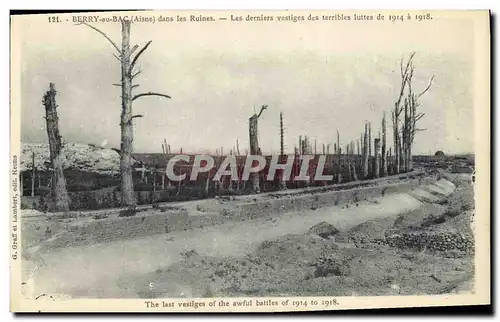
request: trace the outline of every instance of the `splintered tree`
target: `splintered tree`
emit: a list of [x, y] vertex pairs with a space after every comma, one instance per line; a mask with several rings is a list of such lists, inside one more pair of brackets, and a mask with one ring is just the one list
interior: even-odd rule
[[380, 176], [380, 157], [379, 153], [380, 147], [380, 140], [381, 139], [377, 138], [375, 139], [374, 140], [374, 176], [375, 178], [379, 178]]
[[387, 166], [387, 158], [386, 153], [387, 155], [386, 138], [386, 119], [385, 112], [384, 112], [382, 120], [382, 136], [381, 157], [381, 167], [382, 171], [381, 176], [385, 177], [388, 173]]
[[[403, 171], [410, 171], [412, 168], [412, 147], [416, 132], [425, 130], [416, 127], [417, 123], [426, 113], [417, 113], [417, 109], [420, 105], [419, 100], [431, 87], [434, 76], [432, 76], [426, 88], [421, 93], [417, 94], [413, 93], [412, 83], [414, 70], [413, 59], [416, 53], [412, 53], [405, 65], [402, 58], [400, 62], [401, 82], [400, 92], [396, 101], [392, 114], [394, 141], [395, 171], [399, 174], [401, 167], [401, 160], [403, 163]], [[404, 111], [403, 120], [399, 119]], [[399, 126], [402, 121], [402, 127]], [[405, 91], [407, 94], [405, 98]]]
[[340, 141], [340, 137], [338, 129], [337, 131], [337, 182], [340, 184], [342, 181], [341, 168], [341, 154]]
[[[262, 115], [263, 111], [267, 109], [268, 105], [263, 105], [260, 110], [259, 114], [254, 113], [249, 119], [249, 130], [250, 152], [251, 155], [260, 155], [260, 151], [258, 140], [258, 118]], [[255, 193], [260, 193], [260, 179], [258, 173], [252, 172], [254, 173], [250, 173], [253, 191]]]
[[85, 23], [79, 23], [87, 26], [98, 32], [109, 41], [117, 52], [114, 56], [121, 64], [121, 84], [113, 84], [121, 88], [121, 119], [120, 123], [121, 131], [120, 167], [121, 179], [122, 206], [134, 206], [136, 202], [134, 195], [134, 191], [132, 175], [133, 130], [133, 119], [141, 117], [143, 115], [132, 115], [132, 103], [139, 98], [147, 96], [157, 96], [170, 99], [171, 97], [165, 94], [152, 92], [146, 92], [133, 95], [131, 89], [140, 86], [131, 82], [143, 71], [135, 68], [139, 58], [151, 44], [151, 40], [147, 42], [139, 49], [139, 45], [130, 46], [130, 34], [131, 24], [130, 20], [121, 20], [122, 34], [122, 39], [121, 48], [109, 37], [102, 31], [92, 25]]
[[362, 173], [363, 179], [367, 179], [368, 177], [368, 168], [369, 170], [368, 161], [368, 125], [369, 124], [365, 123], [365, 129], [364, 136], [362, 141], [363, 143], [363, 147], [362, 154], [363, 152], [362, 159], [362, 169], [363, 169]]
[[371, 124], [369, 121], [368, 126], [368, 157], [371, 157], [372, 153], [372, 147], [371, 130]]
[[404, 138], [403, 146], [404, 146], [405, 171], [412, 171], [412, 147], [416, 133], [420, 131], [425, 131], [425, 129], [419, 128], [417, 127], [417, 123], [425, 114], [416, 110], [420, 106], [419, 99], [431, 88], [434, 77], [434, 75], [431, 77], [427, 86], [422, 92], [417, 94], [413, 90], [413, 83], [412, 85], [414, 70], [413, 60], [410, 60], [410, 71], [407, 78], [408, 90], [407, 97], [405, 100], [405, 121], [403, 126]]
[[284, 133], [283, 118], [283, 114], [284, 113], [280, 112], [280, 155], [283, 156], [284, 154]]
[[401, 150], [401, 140], [399, 126], [400, 120], [400, 116], [402, 112], [403, 108], [401, 105], [404, 95], [407, 82], [409, 75], [411, 61], [416, 53], [412, 53], [408, 61], [405, 66], [402, 58], [400, 62], [401, 82], [400, 91], [397, 99], [395, 103], [394, 109], [392, 113], [393, 131], [394, 142], [395, 174], [400, 173]]
[[[284, 131], [283, 118], [283, 114], [284, 113], [280, 112], [280, 156], [281, 162], [285, 161], [283, 160], [285, 155], [284, 150], [285, 146], [284, 145]], [[287, 189], [286, 183], [286, 179], [284, 175], [284, 171], [282, 171], [280, 183], [280, 189], [283, 190]]]
[[58, 117], [56, 109], [57, 107], [55, 98], [56, 94], [55, 85], [52, 83], [49, 84], [49, 89], [45, 94], [42, 101], [46, 111], [46, 125], [48, 137], [52, 170], [52, 185], [51, 189], [52, 205], [52, 211], [59, 212], [65, 212], [69, 211], [69, 203], [65, 178], [63, 172], [63, 166], [61, 157], [62, 143], [59, 131]]
[[35, 185], [36, 173], [35, 156], [35, 152], [32, 152], [32, 164], [31, 181], [31, 196], [34, 197], [35, 195]]

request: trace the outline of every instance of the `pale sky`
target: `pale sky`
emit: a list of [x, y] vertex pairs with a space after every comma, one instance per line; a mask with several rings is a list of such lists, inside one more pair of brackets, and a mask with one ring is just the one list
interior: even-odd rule
[[[432, 88], [421, 100], [421, 111], [426, 113], [419, 126], [428, 130], [417, 134], [413, 153], [433, 153], [437, 150], [453, 153], [472, 152], [474, 135], [473, 78], [474, 42], [472, 21], [462, 19], [436, 20], [429, 22], [307, 22], [240, 22], [131, 24], [131, 42], [141, 44], [152, 39], [152, 44], [141, 57], [138, 65], [144, 70], [136, 80], [140, 85], [136, 92], [150, 91], [167, 93], [171, 100], [154, 97], [141, 98], [133, 103], [134, 114], [143, 114], [144, 118], [134, 120], [134, 152], [160, 152], [164, 137], [175, 153], [182, 147], [185, 152], [214, 151], [222, 146], [225, 152], [234, 147], [238, 138], [242, 154], [248, 146], [248, 117], [263, 104], [270, 105], [259, 121], [259, 142], [264, 153], [279, 152], [279, 112], [284, 113], [286, 151], [291, 154], [301, 134], [317, 140], [319, 152], [322, 143], [334, 145], [338, 129], [342, 146], [360, 137], [365, 121], [372, 121], [372, 132], [378, 132], [383, 110], [387, 113], [389, 138], [387, 144], [392, 145], [390, 113], [398, 94], [400, 83], [399, 59], [416, 50], [414, 84], [415, 91], [424, 90], [431, 75], [436, 75]], [[102, 36], [85, 26], [75, 26], [71, 23], [47, 24], [45, 18], [22, 25], [21, 82], [22, 140], [29, 142], [46, 142], [44, 111], [41, 101], [50, 81], [56, 84], [61, 134], [66, 141], [120, 147], [120, 88], [112, 85], [120, 81], [120, 64], [112, 55], [114, 49]], [[101, 24], [97, 26], [120, 45], [120, 23]]]

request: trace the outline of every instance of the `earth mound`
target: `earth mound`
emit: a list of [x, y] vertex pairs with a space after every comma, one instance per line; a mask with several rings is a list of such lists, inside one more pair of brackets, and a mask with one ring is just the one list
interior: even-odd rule
[[327, 239], [331, 236], [333, 236], [338, 233], [339, 233], [339, 230], [337, 229], [332, 225], [324, 221], [321, 222], [315, 225], [308, 230], [308, 233], [311, 234], [317, 235], [325, 239]]

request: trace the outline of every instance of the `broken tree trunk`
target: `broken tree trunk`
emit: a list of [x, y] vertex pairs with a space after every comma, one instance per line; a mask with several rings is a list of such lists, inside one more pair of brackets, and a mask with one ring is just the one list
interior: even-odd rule
[[35, 184], [36, 174], [35, 157], [35, 152], [32, 152], [32, 164], [31, 185], [31, 196], [34, 197], [35, 195]]
[[121, 157], [120, 162], [121, 182], [122, 206], [133, 206], [136, 202], [134, 195], [132, 172], [133, 132], [132, 117], [132, 77], [130, 71], [130, 58], [131, 54], [130, 47], [130, 21], [124, 20], [122, 23], [122, 37], [121, 60], [121, 89], [122, 94], [121, 131]]
[[45, 93], [43, 102], [46, 110], [46, 124], [49, 143], [50, 155], [51, 163], [53, 171], [52, 176], [51, 195], [53, 203], [51, 210], [57, 212], [65, 212], [69, 211], [69, 202], [66, 187], [66, 183], [63, 171], [63, 167], [61, 155], [62, 146], [61, 137], [59, 133], [58, 115], [56, 109], [57, 107], [55, 98], [56, 94], [55, 85], [51, 82], [48, 89], [50, 90]]
[[[267, 107], [267, 105], [263, 105], [258, 115], [256, 114], [252, 115], [249, 119], [249, 129], [250, 151], [250, 155], [260, 155], [261, 150], [260, 150], [258, 142], [258, 119], [262, 113]], [[254, 193], [260, 193], [260, 180], [259, 173], [252, 172], [250, 175], [250, 179], [252, 183], [252, 189]]]
[[369, 166], [368, 165], [368, 125], [369, 124], [365, 123], [365, 129], [363, 141], [363, 146], [362, 165], [362, 169], [363, 169], [362, 173], [363, 179], [367, 179], [369, 174], [368, 171]]
[[[258, 119], [256, 114], [254, 114], [249, 120], [249, 128], [250, 150], [250, 154], [253, 155], [257, 155], [259, 150], [258, 145], [258, 137], [257, 133], [258, 129], [257, 130], [258, 124]], [[250, 173], [253, 191], [254, 193], [258, 193], [260, 192], [260, 188], [259, 177], [256, 173]]]
[[393, 168], [394, 168], [394, 164], [392, 156], [392, 149], [390, 146], [387, 153], [388, 170], [388, 174], [395, 174]]
[[356, 172], [356, 168], [354, 163], [351, 163], [352, 171], [353, 179], [354, 181], [358, 181], [357, 173]]
[[[280, 162], [283, 162], [284, 158], [284, 131], [283, 118], [283, 114], [284, 113], [280, 112]], [[282, 190], [286, 190], [287, 188], [286, 183], [286, 179], [284, 176], [284, 171], [281, 171], [280, 180], [280, 189]]]
[[399, 134], [399, 119], [396, 113], [393, 113], [393, 127], [394, 147], [394, 163], [393, 165], [395, 174], [399, 174], [400, 161], [399, 152], [400, 143], [398, 142], [400, 141]]
[[379, 178], [380, 176], [380, 157], [379, 153], [380, 145], [380, 139], [378, 138], [374, 140], [374, 174], [375, 178]]
[[368, 157], [371, 157], [372, 155], [372, 148], [371, 131], [371, 124], [369, 121], [368, 126]]
[[341, 154], [340, 139], [339, 132], [337, 129], [337, 182], [339, 185], [342, 181], [341, 170]]
[[386, 148], [387, 150], [386, 143], [386, 119], [385, 112], [384, 112], [382, 120], [382, 136], [381, 157], [381, 167], [382, 171], [381, 176], [384, 177], [388, 175], [387, 162], [387, 153]]
[[350, 158], [350, 147], [349, 143], [346, 147], [346, 155], [347, 161], [348, 173], [348, 177], [347, 181], [351, 181], [352, 176], [351, 169], [351, 164], [352, 158]]

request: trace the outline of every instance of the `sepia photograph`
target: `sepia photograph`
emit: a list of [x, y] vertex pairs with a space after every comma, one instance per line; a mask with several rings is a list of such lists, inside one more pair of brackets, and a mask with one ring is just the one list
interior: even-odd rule
[[11, 224], [9, 228], [11, 256], [11, 311], [64, 311], [251, 312], [328, 310], [383, 307], [490, 304], [490, 91], [490, 12], [484, 11], [135, 11], [11, 15]]

